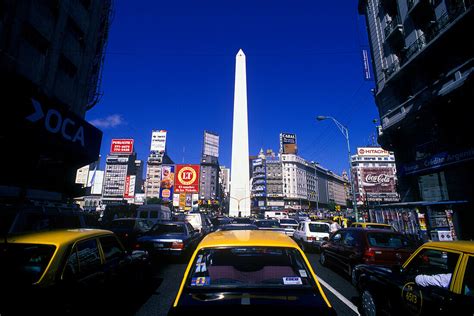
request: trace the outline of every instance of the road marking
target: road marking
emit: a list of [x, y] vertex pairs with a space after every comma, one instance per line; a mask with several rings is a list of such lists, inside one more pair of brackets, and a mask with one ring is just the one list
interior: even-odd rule
[[358, 315], [360, 316], [360, 315], [356, 306], [340, 293], [326, 282], [318, 276], [316, 275], [318, 279], [319, 282], [332, 293], [340, 300]]

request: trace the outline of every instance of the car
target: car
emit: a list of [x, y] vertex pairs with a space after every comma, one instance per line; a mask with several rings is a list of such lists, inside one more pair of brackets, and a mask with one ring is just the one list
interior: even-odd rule
[[132, 288], [139, 286], [138, 282], [145, 282], [149, 276], [150, 266], [147, 254], [143, 251], [127, 252], [113, 232], [105, 230], [93, 229], [62, 229], [49, 231], [10, 235], [0, 240], [0, 285], [2, 294], [0, 298], [0, 313], [6, 315], [10, 313], [17, 314], [29, 314], [33, 313], [48, 314], [55, 313], [62, 314], [71, 309], [75, 311], [86, 310], [94, 307], [95, 312], [99, 299], [102, 306], [107, 306], [110, 298], [119, 298], [121, 294], [127, 292]]
[[322, 243], [329, 239], [330, 231], [330, 226], [327, 222], [311, 221], [305, 221], [300, 223], [293, 235], [293, 237], [303, 250], [303, 251], [314, 250], [319, 250]]
[[195, 230], [197, 230], [204, 235], [208, 234], [209, 233], [213, 230], [213, 226], [208, 216], [205, 214], [198, 212], [190, 212], [185, 215], [185, 221], [189, 223], [193, 226]]
[[355, 222], [351, 224], [351, 227], [367, 228], [384, 229], [395, 231], [397, 230], [392, 226], [392, 225], [380, 223], [364, 222]]
[[265, 211], [264, 214], [265, 218], [269, 219], [270, 218], [274, 218], [278, 219], [289, 218], [288, 213], [287, 211]]
[[217, 230], [220, 231], [239, 230], [256, 230], [259, 228], [255, 225], [251, 224], [226, 224], [228, 225], [223, 225], [219, 226]]
[[299, 225], [297, 221], [294, 219], [289, 218], [287, 219], [280, 219], [279, 222], [281, 227], [285, 229], [286, 234], [291, 237], [294, 233], [296, 229], [297, 229]]
[[232, 221], [233, 220], [228, 217], [215, 217], [211, 219], [211, 221], [214, 227], [217, 229], [221, 226], [223, 225], [227, 225], [231, 223]]
[[[440, 242], [428, 242], [419, 247], [402, 265], [396, 265], [389, 267], [370, 265], [361, 265], [357, 266], [354, 274], [357, 275], [356, 287], [361, 297], [359, 307], [361, 314], [370, 315], [382, 314], [405, 315], [472, 315], [474, 308], [474, 241], [442, 241]], [[430, 282], [434, 275], [443, 275], [448, 276], [445, 282], [439, 282], [440, 278], [435, 277], [438, 282], [434, 283]]]
[[193, 227], [190, 223], [184, 222], [173, 222], [160, 222], [156, 224], [146, 233], [137, 239], [136, 249], [142, 249], [147, 251], [153, 259], [157, 259], [160, 256], [166, 255], [171, 256], [182, 256], [190, 253], [198, 243], [202, 237], [202, 233]]
[[231, 218], [232, 222], [230, 223], [237, 224], [253, 224], [254, 222], [254, 220], [248, 217], [235, 217]]
[[251, 230], [249, 231], [220, 231], [212, 233], [205, 237], [198, 246], [189, 262], [176, 297], [168, 315], [172, 316], [181, 315], [191, 315], [199, 311], [199, 315], [212, 315], [239, 314], [256, 315], [260, 314], [277, 315], [336, 315], [323, 290], [306, 256], [291, 238], [283, 234], [270, 231]]
[[121, 241], [125, 248], [131, 250], [136, 243], [138, 238], [147, 232], [151, 229], [153, 225], [152, 221], [146, 219], [136, 218], [122, 218], [113, 220], [106, 228], [114, 232]]
[[320, 261], [323, 266], [331, 265], [344, 271], [352, 277], [355, 266], [359, 264], [380, 265], [385, 265], [389, 266], [402, 263], [411, 255], [416, 248], [416, 243], [411, 239], [401, 233], [387, 230], [375, 229], [349, 228], [339, 230], [332, 234], [328, 241], [323, 243], [321, 247]]
[[259, 219], [254, 221], [254, 225], [256, 225], [257, 226], [259, 230], [267, 230], [279, 232], [287, 234], [284, 228], [280, 226], [279, 220], [275, 219]]

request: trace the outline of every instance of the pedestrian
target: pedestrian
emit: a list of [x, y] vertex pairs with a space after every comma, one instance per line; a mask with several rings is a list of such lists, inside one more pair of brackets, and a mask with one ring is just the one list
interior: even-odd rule
[[331, 220], [330, 228], [330, 232], [333, 233], [340, 229], [341, 228], [339, 224], [335, 221]]

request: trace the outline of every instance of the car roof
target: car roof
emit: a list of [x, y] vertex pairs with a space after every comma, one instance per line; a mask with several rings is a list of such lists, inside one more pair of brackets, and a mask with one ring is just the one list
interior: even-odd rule
[[38, 232], [24, 233], [16, 235], [10, 235], [7, 240], [8, 243], [22, 243], [45, 244], [53, 244], [57, 245], [62, 244], [72, 243], [78, 240], [86, 238], [113, 234], [113, 232], [107, 230], [95, 229], [61, 229], [57, 230]]
[[434, 241], [432, 242], [428, 242], [422, 245], [422, 247], [435, 247], [444, 249], [449, 250], [454, 250], [469, 253], [474, 253], [474, 241]]
[[373, 225], [386, 226], [390, 226], [390, 227], [393, 225], [383, 223], [369, 222], [355, 222], [351, 224], [353, 225], [357, 224], [366, 225]]
[[279, 232], [255, 230], [238, 230], [234, 231], [220, 231], [214, 232], [206, 236], [201, 242], [198, 247], [198, 249], [206, 248], [227, 247], [250, 246], [286, 247], [297, 248], [297, 244], [289, 237]]

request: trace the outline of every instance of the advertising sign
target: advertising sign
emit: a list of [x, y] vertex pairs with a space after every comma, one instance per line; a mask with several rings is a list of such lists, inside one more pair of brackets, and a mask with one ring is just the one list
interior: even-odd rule
[[152, 130], [152, 135], [150, 151], [161, 152], [159, 153], [165, 152], [166, 147], [166, 143], [167, 131], [165, 130], [154, 130], [153, 132]]
[[358, 198], [362, 203], [364, 198], [368, 201], [393, 202], [400, 200], [396, 191], [396, 181], [394, 171], [394, 169], [389, 167], [365, 167], [360, 169], [360, 176], [356, 178], [356, 183], [357, 189], [362, 188], [365, 195]]
[[186, 193], [180, 193], [179, 196], [179, 205], [180, 209], [184, 209], [186, 205]]
[[280, 133], [280, 152], [284, 154], [297, 154], [296, 134], [286, 133]]
[[204, 141], [203, 154], [218, 158], [219, 156], [219, 136], [216, 134], [205, 131], [204, 134]]
[[180, 193], [182, 192], [187, 193], [199, 193], [199, 177], [200, 165], [176, 165], [176, 175], [175, 192]]
[[357, 154], [360, 156], [389, 156], [390, 154], [390, 152], [380, 147], [358, 147], [357, 150]]
[[372, 80], [370, 64], [369, 58], [369, 54], [367, 49], [363, 49], [362, 52], [363, 69], [364, 75], [364, 80], [369, 81], [371, 81]]
[[126, 175], [124, 190], [124, 198], [133, 198], [135, 193], [135, 188], [136, 176], [132, 175], [128, 175], [127, 177]]
[[175, 194], [177, 193], [173, 194], [173, 205], [174, 207], [178, 207], [179, 206], [180, 198], [180, 194]]
[[169, 201], [173, 199], [173, 195], [174, 183], [175, 174], [174, 173], [175, 169], [174, 165], [163, 165], [162, 168], [161, 180], [160, 189], [160, 198], [165, 201]]
[[133, 148], [134, 140], [132, 139], [112, 139], [110, 151], [110, 153], [128, 154], [132, 154], [133, 152]]

